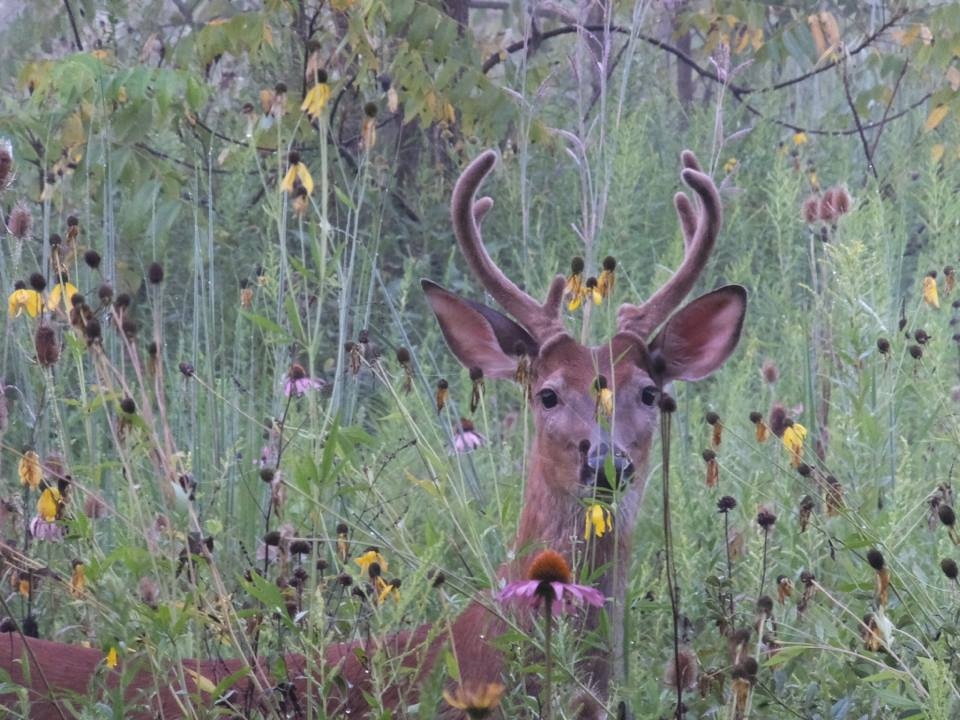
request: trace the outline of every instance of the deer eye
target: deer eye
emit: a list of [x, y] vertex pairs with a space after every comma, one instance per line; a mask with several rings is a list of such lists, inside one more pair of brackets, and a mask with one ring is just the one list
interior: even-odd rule
[[539, 391], [537, 394], [544, 408], [549, 409], [553, 408], [558, 404], [559, 398], [554, 390], [547, 388]]
[[644, 405], [651, 406], [654, 404], [657, 394], [657, 390], [656, 386], [651, 385], [643, 388], [641, 392], [641, 401]]

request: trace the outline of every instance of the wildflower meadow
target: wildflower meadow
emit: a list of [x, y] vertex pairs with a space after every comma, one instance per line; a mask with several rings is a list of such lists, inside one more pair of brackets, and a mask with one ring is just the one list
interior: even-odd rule
[[[0, 285], [6, 299], [0, 356], [0, 718], [644, 718], [946, 720], [960, 716], [960, 529], [955, 510], [960, 482], [960, 3], [824, 3], [397, 0], [133, 0], [127, 3], [68, 0], [58, 3], [3, 2], [0, 8]], [[689, 277], [679, 300], [651, 321], [661, 292]], [[630, 451], [617, 439], [644, 435]]]

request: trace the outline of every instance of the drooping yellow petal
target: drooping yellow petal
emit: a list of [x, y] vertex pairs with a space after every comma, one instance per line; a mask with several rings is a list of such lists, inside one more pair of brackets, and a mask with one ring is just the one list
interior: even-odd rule
[[602, 410], [607, 417], [612, 417], [613, 413], [613, 392], [608, 388], [603, 388], [599, 390], [598, 397], [598, 408]]
[[32, 318], [36, 317], [41, 311], [43, 307], [43, 300], [41, 295], [36, 290], [25, 288], [21, 288], [13, 291], [8, 299], [8, 313], [10, 318], [18, 317], [24, 310]]
[[80, 597], [84, 594], [86, 582], [85, 575], [85, 567], [83, 563], [77, 560], [74, 565], [71, 580], [71, 594], [75, 597]]
[[32, 489], [37, 489], [42, 479], [42, 471], [38, 454], [34, 450], [29, 450], [23, 454], [18, 466], [18, 472], [21, 485], [28, 486]]
[[52, 312], [56, 310], [62, 302], [65, 312], [69, 313], [71, 305], [71, 300], [73, 296], [79, 292], [77, 287], [68, 281], [60, 281], [52, 288], [47, 301], [47, 309]]
[[610, 512], [602, 505], [594, 503], [588, 507], [585, 517], [585, 524], [584, 539], [588, 540], [593, 536], [601, 538], [612, 529], [612, 520]]
[[568, 311], [572, 312], [576, 311], [580, 307], [585, 296], [585, 292], [579, 292], [571, 296], [568, 302], [567, 307]]
[[314, 181], [308, 169], [304, 163], [300, 162], [296, 164], [296, 175], [306, 191], [308, 195], [312, 195], [314, 188]]
[[293, 193], [294, 187], [294, 183], [297, 177], [297, 165], [291, 165], [283, 179], [280, 185], [280, 189], [282, 192]]
[[386, 572], [388, 568], [387, 562], [377, 549], [369, 549], [354, 561], [360, 566], [362, 573], [368, 573], [370, 565], [374, 563], [378, 563], [382, 572]]
[[322, 112], [329, 99], [331, 92], [328, 83], [316, 83], [308, 92], [301, 106], [301, 110], [306, 112], [312, 119], [316, 119]]
[[806, 428], [799, 423], [795, 422], [785, 429], [782, 437], [782, 441], [784, 446], [790, 454], [791, 458], [791, 463], [793, 467], [798, 467], [801, 461], [804, 440], [807, 434]]
[[50, 523], [56, 521], [61, 503], [61, 496], [59, 490], [51, 487], [44, 490], [37, 502], [37, 512], [44, 521]]
[[107, 667], [111, 669], [115, 669], [118, 665], [118, 654], [117, 650], [115, 646], [111, 646], [106, 656], [105, 661]]
[[597, 292], [599, 292], [602, 297], [610, 297], [611, 294], [615, 285], [615, 273], [612, 271], [604, 269], [600, 274], [597, 281]]
[[923, 298], [927, 305], [936, 309], [940, 308], [938, 293], [937, 283], [935, 278], [928, 275], [923, 278]]

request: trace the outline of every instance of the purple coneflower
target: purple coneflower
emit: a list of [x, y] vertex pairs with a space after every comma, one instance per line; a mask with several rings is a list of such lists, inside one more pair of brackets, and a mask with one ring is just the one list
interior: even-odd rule
[[474, 424], [468, 419], [462, 418], [454, 431], [453, 438], [453, 451], [458, 454], [468, 453], [486, 444], [486, 438], [475, 430]]
[[305, 370], [302, 365], [295, 363], [290, 366], [287, 380], [284, 385], [284, 395], [288, 398], [292, 396], [299, 398], [303, 396], [306, 392], [313, 390], [321, 390], [326, 386], [326, 382], [320, 379], [308, 377]]
[[39, 541], [47, 541], [58, 542], [62, 540], [64, 536], [64, 528], [56, 521], [50, 522], [44, 519], [41, 515], [36, 515], [30, 522], [29, 528], [32, 536]]
[[571, 582], [571, 570], [565, 559], [554, 550], [543, 550], [533, 561], [528, 572], [528, 579], [507, 584], [496, 597], [499, 602], [518, 602], [537, 609], [542, 599], [562, 603], [563, 610], [570, 611], [585, 603], [599, 608], [605, 601], [604, 595], [597, 589]]

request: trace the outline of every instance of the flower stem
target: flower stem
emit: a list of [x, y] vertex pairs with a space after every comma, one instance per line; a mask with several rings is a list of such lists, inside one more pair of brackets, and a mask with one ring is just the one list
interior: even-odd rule
[[552, 720], [552, 609], [553, 599], [552, 594], [547, 594], [545, 598], [544, 609], [544, 615], [545, 625], [544, 634], [545, 656], [545, 674], [543, 700], [543, 716], [544, 720]]

